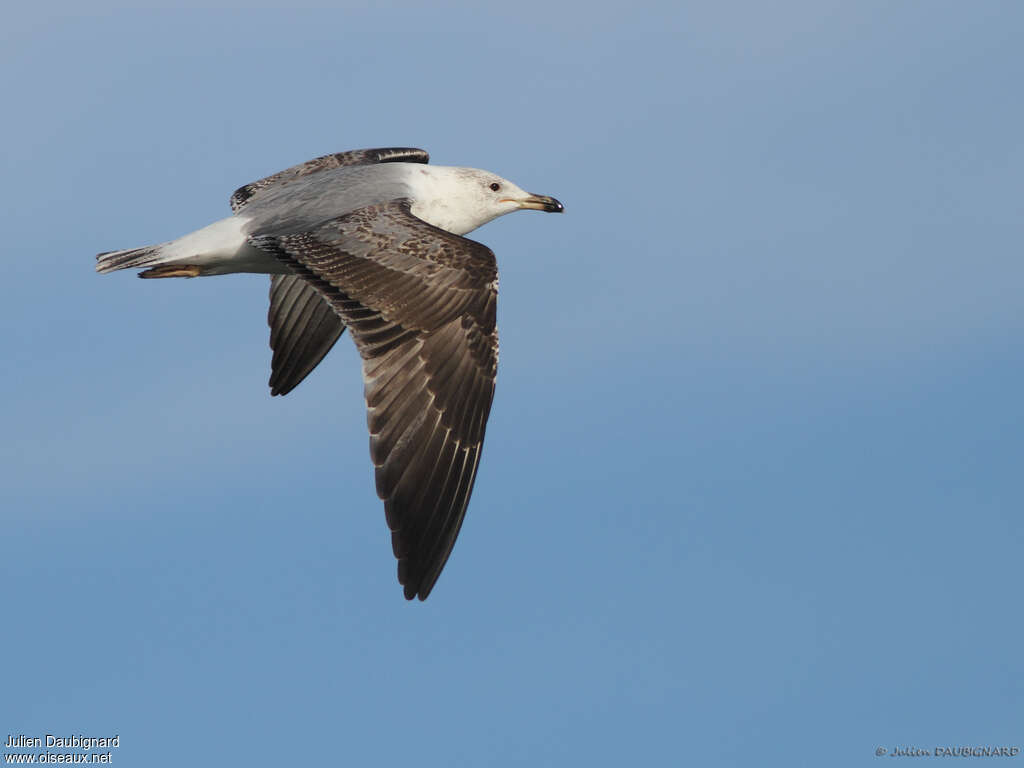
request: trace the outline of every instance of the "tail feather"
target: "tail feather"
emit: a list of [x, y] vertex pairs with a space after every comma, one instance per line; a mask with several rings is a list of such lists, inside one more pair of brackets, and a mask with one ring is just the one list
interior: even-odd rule
[[106, 273], [118, 270], [132, 268], [139, 268], [156, 265], [164, 261], [165, 257], [161, 253], [162, 245], [155, 245], [138, 248], [106, 252], [97, 255], [96, 271], [100, 273]]

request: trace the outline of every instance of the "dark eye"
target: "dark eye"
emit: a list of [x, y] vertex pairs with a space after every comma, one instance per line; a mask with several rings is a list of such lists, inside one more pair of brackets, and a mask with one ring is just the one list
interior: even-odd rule
[[491, 190], [496, 192], [500, 190], [501, 186], [498, 182], [494, 182], [490, 184], [490, 188]]

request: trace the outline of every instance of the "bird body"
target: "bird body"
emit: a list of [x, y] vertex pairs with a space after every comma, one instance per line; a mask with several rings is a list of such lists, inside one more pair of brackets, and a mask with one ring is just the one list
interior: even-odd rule
[[362, 358], [371, 454], [406, 598], [426, 598], [445, 563], [459, 531], [472, 490], [494, 389], [498, 350], [496, 322], [497, 266], [490, 248], [461, 236], [500, 215], [524, 208], [561, 213], [562, 205], [553, 198], [527, 193], [508, 180], [478, 169], [426, 165], [430, 157], [422, 149], [395, 148], [356, 151], [323, 156], [240, 188], [231, 197], [233, 215], [168, 243], [98, 255], [97, 272], [141, 267], [140, 278], [194, 277], [250, 272], [271, 274], [269, 322], [272, 352], [271, 394], [286, 394], [305, 378], [348, 327]]
[[[270, 231], [278, 235], [302, 232], [326, 220], [384, 200], [405, 199], [411, 201], [411, 213], [420, 220], [456, 235], [466, 234], [500, 215], [519, 209], [515, 199], [525, 199], [531, 196], [505, 179], [479, 169], [423, 165], [418, 163], [396, 162], [377, 165], [342, 166], [308, 175], [299, 183], [271, 185], [231, 215], [173, 241], [156, 246], [102, 254], [96, 269], [101, 272], [142, 266], [166, 268], [146, 276], [206, 276], [240, 273], [290, 274], [290, 270], [277, 259], [250, 245], [249, 236]], [[508, 201], [498, 204], [488, 185], [494, 183], [501, 184], [501, 197]], [[129, 263], [118, 257], [145, 250], [145, 256]], [[171, 274], [170, 266], [180, 269], [195, 267], [196, 275]]]

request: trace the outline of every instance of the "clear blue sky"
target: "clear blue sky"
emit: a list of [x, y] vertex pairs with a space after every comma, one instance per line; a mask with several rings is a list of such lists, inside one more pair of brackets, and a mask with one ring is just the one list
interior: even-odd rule
[[[4, 212], [0, 474], [3, 671], [0, 675], [0, 734], [120, 734], [116, 765], [589, 766], [881, 765], [876, 746], [1024, 745], [1024, 561], [1024, 259], [1024, 108], [1021, 101], [1023, 8], [1019, 2], [873, 2], [633, 3], [613, 11], [582, 2], [276, 9], [248, 4], [182, 11], [25, 4], [6, 10], [0, 42], [3, 105], [0, 206]], [[501, 371], [479, 477], [459, 544], [427, 603], [403, 600], [368, 457], [358, 359], [348, 339], [288, 398], [269, 398], [265, 277], [151, 281], [93, 274], [95, 252], [171, 239], [226, 215], [235, 187], [324, 152], [388, 144], [426, 147], [436, 163], [484, 167], [565, 202], [566, 215], [514, 214], [474, 233], [496, 251], [501, 269]]]

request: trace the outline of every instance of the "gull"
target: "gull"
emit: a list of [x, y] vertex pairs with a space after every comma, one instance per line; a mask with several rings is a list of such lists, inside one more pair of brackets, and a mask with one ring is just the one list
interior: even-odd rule
[[494, 254], [487, 246], [462, 236], [501, 215], [524, 209], [562, 213], [563, 205], [553, 197], [531, 194], [494, 173], [473, 168], [430, 166], [428, 152], [413, 148], [382, 148], [343, 152], [319, 157], [239, 188], [229, 198], [233, 215], [175, 240], [162, 244], [98, 254], [96, 269], [101, 273], [138, 267], [142, 278], [197, 277], [249, 272], [270, 274], [271, 395], [286, 395], [310, 373], [348, 327], [360, 355], [377, 494], [382, 498], [405, 598], [426, 600], [453, 549], [473, 487], [494, 391], [498, 359], [496, 316], [498, 273]]

